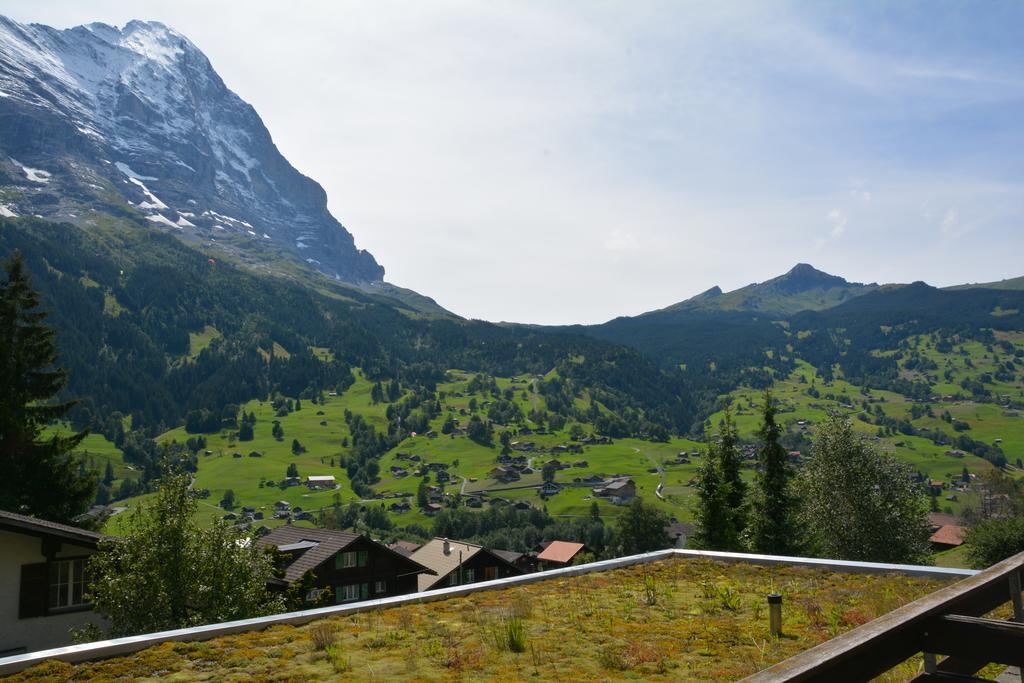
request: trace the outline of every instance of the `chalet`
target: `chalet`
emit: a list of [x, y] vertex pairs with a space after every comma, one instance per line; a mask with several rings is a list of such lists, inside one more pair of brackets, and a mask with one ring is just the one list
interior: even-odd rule
[[282, 484], [287, 487], [300, 486], [302, 482], [300, 477], [288, 477], [282, 480]]
[[958, 449], [950, 449], [945, 451], [945, 455], [952, 457], [962, 458], [967, 455], [965, 451]]
[[582, 478], [581, 481], [585, 483], [600, 483], [604, 481], [603, 477], [598, 475], [594, 474]]
[[555, 495], [560, 492], [562, 487], [556, 483], [551, 481], [547, 481], [549, 482], [544, 482], [540, 488], [540, 494], [547, 496]]
[[573, 467], [581, 468], [585, 468], [588, 467], [588, 461], [584, 460], [581, 460], [573, 462]]
[[410, 559], [431, 570], [433, 575], [422, 574], [418, 575], [418, 589], [422, 591], [461, 585], [519, 575], [524, 572], [497, 554], [481, 545], [439, 538], [434, 538], [411, 554]]
[[636, 491], [635, 482], [631, 479], [625, 478], [623, 479], [616, 479], [605, 483], [601, 486], [593, 488], [592, 492], [594, 496], [609, 498], [615, 504], [622, 504], [629, 501], [636, 496]]
[[488, 477], [504, 483], [520, 480], [520, 472], [511, 467], [497, 467], [488, 472]]
[[307, 486], [311, 489], [329, 488], [331, 489], [336, 488], [336, 481], [334, 475], [312, 475], [307, 477]]
[[83, 627], [90, 622], [105, 625], [85, 599], [85, 566], [87, 558], [98, 550], [98, 543], [106, 537], [100, 534], [15, 513], [0, 511], [0, 632], [0, 657], [71, 644], [69, 629]]
[[411, 507], [410, 503], [406, 501], [392, 503], [389, 507], [390, 512], [400, 513], [407, 512], [411, 511]]
[[475, 508], [482, 508], [483, 503], [480, 497], [474, 496], [470, 496], [465, 499], [465, 503], [466, 507]]
[[430, 502], [424, 509], [424, 513], [429, 516], [433, 516], [442, 510], [444, 506], [440, 505], [442, 504]]
[[544, 570], [570, 566], [575, 558], [586, 550], [583, 543], [570, 542], [557, 540], [546, 544], [542, 551], [537, 555], [537, 559]]
[[308, 512], [299, 512], [294, 515], [294, 520], [309, 521], [313, 521], [313, 517], [312, 513]]
[[282, 500], [274, 503], [273, 506], [275, 511], [285, 511], [290, 510], [291, 504], [287, 501]]
[[521, 500], [516, 502], [512, 505], [514, 509], [523, 511], [530, 510], [532, 507], [530, 503], [526, 501]]
[[426, 464], [426, 468], [430, 471], [434, 472], [438, 472], [447, 470], [449, 466], [447, 463], [436, 462]]
[[951, 525], [944, 525], [934, 532], [929, 539], [932, 547], [935, 551], [945, 550], [957, 547], [963, 544], [967, 529], [963, 526]]
[[258, 544], [265, 547], [276, 547], [280, 557], [279, 568], [283, 573], [282, 578], [273, 580], [272, 587], [281, 588], [293, 585], [309, 576], [318, 593], [327, 593], [326, 604], [337, 604], [417, 592], [417, 576], [433, 573], [429, 569], [394, 550], [365, 536], [341, 531], [290, 526], [280, 526], [259, 539]]
[[520, 441], [513, 441], [508, 445], [513, 450], [524, 452], [528, 452], [533, 450], [535, 445], [533, 441]]

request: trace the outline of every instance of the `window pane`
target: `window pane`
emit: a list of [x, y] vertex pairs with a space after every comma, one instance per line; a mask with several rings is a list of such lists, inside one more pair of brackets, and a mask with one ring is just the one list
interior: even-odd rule
[[357, 563], [359, 567], [365, 567], [367, 564], [368, 551], [358, 551], [357, 555], [358, 559]]

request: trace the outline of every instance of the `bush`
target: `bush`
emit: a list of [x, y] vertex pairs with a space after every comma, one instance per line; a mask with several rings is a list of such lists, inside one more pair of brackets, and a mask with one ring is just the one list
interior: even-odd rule
[[310, 638], [316, 651], [326, 651], [335, 645], [336, 639], [336, 628], [334, 624], [325, 622], [321, 622], [313, 625], [309, 630]]
[[966, 540], [968, 560], [976, 568], [985, 568], [1024, 550], [1024, 516], [1019, 515], [1011, 518], [993, 518], [977, 524], [967, 534]]

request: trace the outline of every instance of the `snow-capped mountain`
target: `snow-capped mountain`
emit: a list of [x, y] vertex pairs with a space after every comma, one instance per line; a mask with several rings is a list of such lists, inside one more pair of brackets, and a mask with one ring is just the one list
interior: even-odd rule
[[316, 182], [302, 175], [279, 153], [256, 111], [227, 88], [202, 52], [184, 36], [157, 22], [132, 21], [122, 29], [98, 23], [61, 30], [37, 24], [23, 25], [0, 16], [0, 215], [40, 215], [47, 218], [84, 222], [97, 212], [144, 220], [192, 240], [215, 244], [256, 263], [264, 254], [288, 251], [330, 276], [357, 284], [381, 281], [384, 272], [370, 253], [356, 249], [352, 236], [327, 210], [325, 192]]

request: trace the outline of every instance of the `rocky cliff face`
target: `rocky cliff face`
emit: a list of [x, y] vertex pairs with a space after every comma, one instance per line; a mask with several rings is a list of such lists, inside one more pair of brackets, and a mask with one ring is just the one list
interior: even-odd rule
[[208, 60], [186, 37], [159, 23], [133, 21], [121, 29], [97, 23], [59, 31], [42, 25], [23, 25], [0, 17], [0, 214], [33, 215], [72, 221], [95, 220], [96, 211], [132, 217], [177, 233], [187, 240], [215, 243], [250, 260], [286, 250], [330, 276], [353, 283], [380, 282], [385, 271], [368, 252], [356, 249], [352, 235], [327, 211], [325, 192], [316, 182], [302, 175], [281, 155], [255, 110], [227, 88]]

